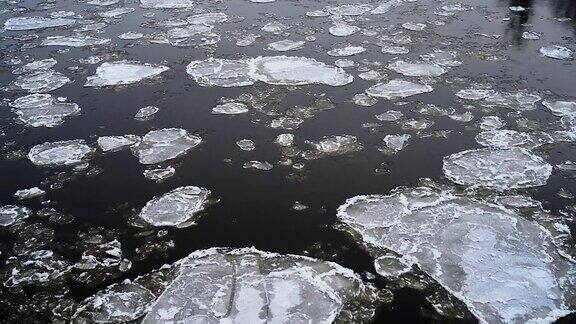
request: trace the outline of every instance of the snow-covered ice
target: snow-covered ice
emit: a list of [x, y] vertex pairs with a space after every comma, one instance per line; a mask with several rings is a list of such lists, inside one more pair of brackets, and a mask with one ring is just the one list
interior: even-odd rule
[[181, 156], [194, 147], [200, 144], [202, 140], [199, 136], [189, 134], [186, 130], [177, 128], [167, 128], [165, 129], [155, 130], [148, 133], [142, 138], [142, 140], [132, 147], [133, 152], [139, 159], [140, 163], [145, 164], [157, 164]]
[[125, 61], [105, 62], [96, 69], [96, 74], [88, 77], [85, 86], [88, 87], [100, 87], [131, 84], [136, 83], [142, 80], [154, 77], [168, 70], [168, 67], [160, 65], [145, 64], [135, 61]]
[[33, 163], [40, 166], [56, 166], [77, 164], [82, 162], [90, 154], [95, 150], [87, 145], [84, 140], [64, 140], [66, 141], [47, 142], [36, 145], [29, 151], [28, 156], [29, 160]]

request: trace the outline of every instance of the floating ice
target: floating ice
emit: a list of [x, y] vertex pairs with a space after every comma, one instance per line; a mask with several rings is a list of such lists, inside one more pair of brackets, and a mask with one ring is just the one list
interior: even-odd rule
[[490, 96], [494, 91], [489, 89], [483, 89], [469, 88], [471, 89], [467, 89], [459, 90], [455, 95], [460, 98], [468, 100], [479, 100], [484, 99]]
[[49, 281], [57, 279], [69, 272], [70, 268], [69, 264], [53, 252], [48, 250], [38, 250], [22, 255], [20, 255], [16, 258], [9, 258], [8, 262], [11, 263], [9, 272], [10, 276], [3, 284], [8, 287], [21, 286], [36, 284], [44, 284]]
[[259, 170], [268, 171], [272, 169], [273, 167], [273, 165], [267, 162], [255, 161], [249, 161], [245, 163], [244, 162], [243, 168], [246, 169], [255, 169]]
[[375, 105], [378, 101], [377, 99], [366, 94], [362, 93], [360, 94], [356, 94], [352, 99], [353, 102], [357, 105], [365, 107], [369, 107]]
[[462, 300], [479, 320], [486, 323], [549, 322], [570, 313], [565, 303], [571, 292], [575, 267], [558, 253], [549, 232], [541, 226], [503, 207], [427, 187], [415, 188], [397, 188], [388, 196], [375, 195], [354, 197], [338, 208], [338, 218], [361, 235], [362, 239], [376, 257], [382, 256], [384, 251], [373, 248], [388, 249], [400, 254], [406, 260], [404, 268], [393, 265], [391, 270], [388, 263], [376, 258], [375, 265], [381, 275], [397, 274], [395, 269], [406, 268], [413, 262], [455, 296]]
[[19, 200], [31, 199], [45, 195], [45, 191], [37, 187], [31, 187], [33, 188], [23, 189], [19, 190], [14, 193], [14, 197], [15, 197]]
[[531, 149], [553, 142], [553, 140], [551, 136], [545, 133], [526, 133], [509, 130], [491, 130], [487, 131], [484, 131], [478, 134], [475, 139], [480, 145], [491, 147], [505, 149], [503, 148], [521, 147]]
[[228, 20], [228, 16], [224, 13], [206, 13], [204, 14], [197, 14], [189, 17], [185, 20], [190, 24], [210, 25], [214, 25], [225, 22]]
[[143, 140], [132, 147], [134, 154], [138, 156], [140, 163], [145, 164], [157, 164], [180, 156], [184, 154], [189, 150], [201, 143], [202, 139], [199, 137], [194, 135], [190, 135], [186, 130], [178, 128], [167, 128], [149, 132], [141, 139]]
[[77, 104], [62, 102], [58, 100], [49, 94], [31, 94], [17, 99], [9, 105], [13, 108], [19, 119], [27, 125], [33, 127], [38, 127], [42, 126], [49, 127], [53, 127], [62, 124], [64, 121], [65, 117], [79, 113], [80, 109]]
[[402, 112], [393, 110], [390, 110], [375, 116], [376, 118], [377, 119], [381, 121], [396, 121], [402, 118], [404, 115]]
[[540, 39], [540, 34], [535, 32], [523, 32], [522, 37], [523, 39], [532, 40], [536, 40]]
[[275, 21], [273, 22], [268, 23], [260, 29], [262, 29], [264, 31], [272, 33], [280, 33], [292, 27], [279, 22]]
[[142, 120], [151, 118], [152, 117], [159, 111], [159, 108], [154, 106], [147, 106], [138, 110], [134, 117], [136, 119]]
[[456, 61], [457, 53], [453, 51], [434, 50], [433, 52], [419, 56], [424, 60], [431, 63], [442, 66], [447, 67], [453, 67], [458, 66], [463, 63], [457, 60]]
[[115, 151], [119, 150], [127, 146], [131, 146], [137, 143], [141, 140], [139, 136], [133, 135], [125, 135], [121, 136], [105, 136], [97, 138], [97, 142], [102, 151], [106, 152]]
[[176, 169], [171, 166], [169, 166], [165, 168], [151, 169], [145, 170], [143, 174], [146, 179], [152, 180], [158, 182], [164, 181], [165, 180], [175, 175]]
[[330, 14], [334, 15], [343, 16], [356, 16], [364, 14], [372, 10], [371, 6], [367, 4], [347, 4], [334, 7], [328, 7], [327, 10]]
[[[306, 141], [307, 144], [312, 146], [319, 154], [324, 155], [341, 155], [346, 154], [357, 151], [362, 149], [362, 146], [359, 142], [355, 136], [349, 135], [336, 135], [332, 136], [326, 137], [318, 141]], [[314, 155], [307, 155], [306, 158], [312, 157]]]
[[401, 5], [406, 0], [386, 0], [381, 3], [369, 13], [374, 14], [382, 14], [386, 13], [392, 9]]
[[160, 65], [145, 64], [135, 61], [125, 61], [107, 62], [104, 63], [96, 69], [96, 74], [87, 78], [87, 81], [84, 86], [89, 87], [101, 87], [108, 86], [132, 84], [148, 78], [156, 76], [168, 70], [168, 67]]
[[286, 134], [281, 134], [276, 137], [275, 142], [277, 144], [283, 147], [288, 147], [292, 145], [294, 140], [294, 136], [293, 134], [285, 133]]
[[407, 48], [403, 46], [385, 45], [383, 46], [382, 46], [381, 50], [383, 53], [397, 55], [401, 54], [405, 54], [409, 53], [410, 50]]
[[549, 109], [554, 115], [562, 117], [565, 116], [572, 117], [576, 117], [576, 102], [564, 101], [543, 101], [542, 104]]
[[290, 51], [299, 49], [306, 43], [303, 41], [295, 41], [287, 39], [271, 43], [267, 46], [269, 50], [279, 51], [283, 52], [284, 51]]
[[251, 151], [255, 149], [255, 143], [251, 140], [247, 139], [243, 139], [236, 142], [236, 143], [239, 148], [244, 151]]
[[506, 190], [518, 188], [526, 188], [545, 185], [551, 174], [552, 166], [540, 157], [524, 149], [518, 148], [512, 148], [508, 149], [485, 149], [469, 150], [453, 154], [444, 158], [443, 169], [445, 175], [452, 181], [459, 184], [491, 188], [498, 190]]
[[12, 205], [0, 206], [0, 226], [6, 227], [15, 224], [15, 223], [27, 218], [32, 214], [31, 210], [25, 207], [18, 206]]
[[20, 68], [13, 71], [14, 74], [19, 74], [31, 72], [43, 71], [51, 69], [53, 67], [57, 64], [56, 60], [52, 58], [48, 58], [48, 59], [39, 60], [31, 62], [26, 64]]
[[236, 43], [237, 46], [243, 47], [248, 46], [254, 43], [257, 39], [261, 37], [260, 35], [252, 34], [245, 34], [247, 35], [242, 35], [242, 38], [238, 39]]
[[394, 153], [398, 152], [405, 148], [407, 145], [411, 137], [411, 135], [407, 134], [403, 134], [399, 135], [386, 135], [384, 138], [384, 142], [387, 148]]
[[130, 7], [120, 7], [122, 8], [117, 8], [103, 12], [98, 13], [100, 16], [106, 18], [117, 18], [121, 16], [135, 11], [135, 9]]
[[550, 45], [552, 46], [545, 46], [540, 48], [540, 53], [545, 56], [551, 58], [561, 60], [568, 60], [573, 58], [573, 52], [572, 50], [562, 46], [554, 45]]
[[71, 80], [67, 77], [60, 73], [52, 70], [38, 70], [40, 71], [24, 74], [19, 76], [13, 81], [12, 85], [16, 88], [34, 93], [43, 93], [52, 91], [57, 89], [70, 82]]
[[407, 22], [402, 24], [402, 27], [408, 30], [415, 31], [423, 31], [427, 26], [426, 24], [422, 23]]
[[81, 162], [90, 154], [95, 150], [86, 145], [84, 140], [66, 140], [68, 141], [47, 142], [34, 146], [28, 154], [28, 157], [32, 163], [42, 166], [55, 166], [77, 164]]
[[77, 309], [72, 318], [72, 322], [77, 323], [87, 322], [102, 323], [128, 322], [136, 320], [146, 314], [149, 308], [156, 298], [151, 291], [139, 284], [127, 280], [121, 283], [112, 285], [104, 290], [99, 292], [83, 301]]
[[106, 39], [100, 38], [84, 35], [77, 35], [75, 36], [48, 36], [42, 41], [41, 45], [46, 46], [59, 46], [80, 47], [101, 45], [109, 43], [111, 39]]
[[232, 87], [251, 85], [256, 81], [250, 76], [250, 67], [251, 65], [249, 60], [234, 60], [210, 58], [202, 61], [192, 61], [187, 67], [187, 73], [192, 76], [197, 83], [202, 86], [209, 86]]
[[437, 65], [425, 63], [410, 63], [400, 60], [386, 66], [390, 69], [396, 72], [406, 76], [425, 77], [431, 77], [440, 76], [448, 71], [444, 68]]
[[500, 128], [504, 126], [504, 123], [499, 117], [495, 116], [486, 116], [481, 119], [480, 128], [483, 130], [495, 130]]
[[386, 75], [382, 73], [377, 71], [371, 70], [369, 71], [363, 72], [359, 74], [358, 73], [358, 77], [364, 80], [371, 81], [377, 81], [383, 79], [385, 76]]
[[360, 28], [356, 26], [351, 25], [344, 23], [336, 23], [335, 25], [330, 27], [329, 29], [329, 33], [335, 36], [342, 37], [349, 36], [354, 34], [360, 30]]
[[404, 98], [415, 95], [430, 92], [434, 90], [430, 85], [416, 83], [399, 79], [395, 79], [384, 83], [379, 83], [367, 89], [366, 92], [369, 95], [375, 97], [382, 97], [388, 99]]
[[304, 323], [367, 322], [373, 316], [375, 308], [384, 300], [372, 285], [363, 283], [359, 276], [350, 270], [342, 267], [335, 263], [292, 255], [284, 255], [262, 252], [253, 248], [232, 250], [220, 249], [212, 249], [195, 252], [177, 263], [178, 275], [154, 303], [142, 323], [146, 324], [161, 322], [205, 322], [254, 323]]
[[103, 6], [110, 6], [119, 3], [120, 0], [91, 0], [87, 2], [86, 3], [90, 5]]
[[151, 9], [175, 9], [190, 8], [194, 6], [194, 0], [140, 0], [140, 6], [144, 8]]
[[142, 38], [144, 35], [144, 34], [136, 32], [126, 32], [119, 35], [118, 34], [118, 38], [125, 40], [134, 40]]
[[212, 109], [212, 113], [215, 114], [229, 114], [227, 115], [236, 114], [240, 114], [245, 113], [249, 111], [246, 105], [242, 103], [236, 102], [228, 102], [230, 103], [226, 103], [218, 105]]
[[155, 197], [145, 205], [139, 215], [139, 217], [154, 226], [177, 226], [183, 223], [197, 220], [198, 214], [206, 208], [208, 198], [211, 194], [210, 190], [204, 188], [193, 186], [186, 186], [177, 188], [159, 197]]
[[328, 55], [338, 57], [352, 56], [358, 54], [363, 53], [366, 49], [363, 47], [359, 46], [355, 46], [347, 45], [349, 46], [339, 47], [335, 48], [327, 52]]
[[65, 18], [58, 18], [36, 17], [14, 17], [8, 19], [4, 24], [4, 28], [7, 30], [15, 31], [34, 30], [39, 29], [59, 27], [63, 27], [73, 25], [76, 21], [75, 19]]

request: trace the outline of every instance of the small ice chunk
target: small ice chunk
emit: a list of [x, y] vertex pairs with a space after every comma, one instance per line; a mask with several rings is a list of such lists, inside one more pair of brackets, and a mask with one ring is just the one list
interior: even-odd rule
[[402, 112], [394, 110], [390, 110], [376, 116], [374, 117], [380, 121], [396, 121], [402, 118], [404, 115]]
[[297, 41], [287, 39], [283, 40], [282, 40], [271, 43], [268, 45], [268, 49], [271, 50], [284, 52], [285, 51], [291, 51], [296, 50], [302, 48], [302, 46], [306, 43], [303, 41]]
[[362, 146], [355, 136], [349, 135], [336, 135], [325, 137], [318, 141], [306, 141], [306, 144], [311, 145], [318, 153], [328, 155], [342, 155], [361, 150]]
[[346, 4], [334, 7], [331, 6], [326, 9], [331, 15], [342, 16], [357, 16], [362, 15], [372, 10], [372, 6], [368, 4]]
[[138, 110], [134, 117], [136, 119], [142, 120], [151, 118], [152, 117], [160, 110], [158, 107], [152, 106], [147, 106]]
[[32, 252], [20, 255], [17, 258], [12, 264], [8, 270], [10, 277], [4, 283], [5, 287], [23, 286], [36, 284], [46, 286], [47, 282], [60, 278], [65, 274], [69, 272], [71, 268], [67, 262], [63, 258], [48, 250], [38, 250]]
[[38, 127], [42, 126], [47, 127], [53, 127], [62, 124], [66, 117], [79, 113], [80, 109], [77, 104], [62, 102], [58, 100], [49, 94], [31, 94], [17, 99], [9, 105], [13, 108], [19, 119], [27, 125], [33, 127]]
[[45, 195], [45, 191], [37, 187], [31, 187], [33, 188], [26, 189], [22, 189], [15, 192], [14, 196], [19, 200], [31, 199]]
[[211, 194], [210, 190], [201, 187], [191, 186], [186, 186], [177, 188], [161, 196], [155, 197], [146, 204], [140, 212], [139, 217], [154, 226], [177, 226], [183, 223], [197, 220], [198, 214], [206, 208], [208, 198]]
[[522, 37], [523, 39], [532, 40], [536, 40], [540, 39], [540, 34], [536, 32], [530, 31], [525, 31], [527, 32], [523, 32]]
[[398, 60], [388, 65], [387, 67], [392, 70], [396, 72], [406, 76], [421, 77], [433, 77], [440, 76], [448, 71], [444, 68], [435, 64], [423, 63], [410, 63], [400, 60]]
[[431, 86], [424, 84], [416, 83], [399, 79], [395, 79], [384, 83], [379, 83], [367, 89], [366, 92], [369, 95], [375, 97], [382, 97], [388, 99], [404, 98], [415, 95], [430, 92], [434, 90]]
[[264, 31], [272, 33], [280, 33], [292, 27], [277, 21], [273, 21], [268, 23], [261, 28]]
[[255, 149], [255, 143], [251, 140], [247, 139], [243, 139], [236, 142], [236, 143], [239, 148], [244, 151], [251, 151]]
[[47, 142], [34, 146], [27, 155], [30, 161], [36, 165], [43, 166], [56, 166], [77, 164], [82, 162], [88, 155], [94, 152], [95, 150], [86, 145], [84, 140], [66, 140], [68, 141]]
[[377, 99], [368, 95], [364, 93], [359, 93], [361, 94], [356, 94], [352, 99], [352, 100], [356, 105], [364, 107], [369, 107], [375, 105], [378, 101]]
[[402, 46], [388, 45], [384, 45], [381, 47], [381, 51], [386, 54], [391, 54], [396, 55], [405, 54], [409, 53], [410, 50], [406, 47]]
[[386, 75], [378, 71], [372, 70], [364, 72], [358, 74], [358, 77], [364, 80], [371, 81], [378, 81], [384, 78], [385, 76]]
[[527, 188], [545, 185], [552, 172], [552, 166], [540, 157], [522, 148], [498, 149], [487, 149], [469, 150], [453, 154], [444, 158], [443, 169], [445, 175], [452, 181], [459, 184], [464, 185], [484, 187], [499, 190], [506, 190], [518, 188]]
[[42, 41], [41, 45], [46, 46], [57, 46], [80, 47], [92, 46], [103, 45], [109, 43], [110, 39], [99, 38], [91, 36], [83, 35], [77, 35], [73, 36], [48, 36]]
[[156, 76], [168, 70], [168, 67], [160, 65], [145, 64], [135, 61], [124, 61], [108, 62], [104, 63], [96, 69], [96, 74], [87, 78], [87, 81], [84, 86], [89, 87], [99, 87], [121, 85], [131, 84], [136, 83], [142, 80]]
[[117, 151], [127, 146], [131, 146], [137, 143], [141, 140], [139, 136], [133, 135], [124, 135], [122, 136], [104, 136], [97, 138], [97, 142], [102, 151], [106, 152]]
[[27, 218], [32, 214], [31, 210], [25, 207], [18, 206], [12, 205], [0, 206], [0, 226], [6, 227], [14, 224], [15, 223]]
[[356, 26], [351, 25], [344, 23], [336, 23], [335, 25], [330, 27], [328, 32], [334, 36], [341, 37], [349, 36], [354, 34], [360, 30], [360, 28]]
[[406, 258], [400, 257], [393, 255], [385, 255], [378, 258], [374, 260], [374, 264], [376, 272], [382, 276], [387, 278], [398, 277], [405, 273], [411, 271], [413, 263]]
[[142, 141], [131, 147], [134, 153], [138, 157], [141, 164], [157, 164], [180, 156], [201, 143], [202, 139], [197, 136], [189, 134], [186, 130], [178, 128], [167, 128], [165, 129], [155, 130], [148, 133], [143, 137]]
[[134, 32], [128, 31], [130, 32], [126, 32], [119, 35], [118, 36], [119, 39], [128, 40], [134, 40], [142, 38], [145, 35], [142, 33]]
[[489, 97], [490, 95], [494, 93], [494, 91], [489, 89], [485, 89], [469, 88], [471, 89], [467, 89], [459, 90], [455, 95], [458, 97], [462, 99], [471, 100], [475, 100], [473, 101], [484, 99]]
[[545, 46], [540, 48], [539, 50], [541, 54], [547, 57], [560, 60], [571, 60], [573, 57], [573, 52], [572, 50], [562, 46], [554, 45], [550, 45], [552, 46]]
[[427, 26], [426, 24], [422, 23], [407, 22], [402, 24], [402, 27], [408, 30], [415, 31], [423, 31]]
[[289, 133], [284, 133], [286, 134], [281, 134], [276, 137], [275, 142], [277, 144], [280, 146], [284, 147], [288, 147], [292, 145], [294, 140], [294, 135]]
[[338, 57], [342, 57], [351, 56], [365, 52], [365, 48], [361, 46], [356, 46], [348, 45], [346, 46], [333, 48], [333, 49], [328, 51], [327, 54], [331, 56]]
[[4, 24], [4, 29], [12, 31], [17, 31], [32, 30], [49, 28], [60, 27], [66, 27], [74, 24], [76, 21], [75, 19], [65, 18], [59, 18], [37, 17], [12, 17], [7, 20]]
[[260, 35], [252, 34], [248, 34], [244, 35], [236, 41], [236, 45], [240, 47], [245, 47], [250, 45], [254, 43], [257, 39], [261, 37]]
[[394, 153], [398, 152], [405, 148], [407, 145], [411, 137], [411, 135], [407, 134], [403, 134], [399, 135], [386, 135], [384, 138], [384, 142], [387, 148]]
[[273, 167], [273, 165], [267, 162], [255, 161], [254, 159], [253, 161], [249, 161], [245, 163], [244, 162], [243, 168], [246, 169], [253, 169], [267, 171], [271, 170]]
[[146, 179], [152, 180], [158, 182], [164, 181], [165, 180], [175, 175], [176, 171], [175, 168], [171, 166], [168, 166], [165, 168], [149, 169], [145, 170], [143, 174]]
[[225, 114], [229, 115], [240, 114], [245, 113], [249, 111], [247, 107], [244, 103], [236, 102], [230, 102], [218, 105], [212, 109], [212, 114]]
[[481, 119], [480, 128], [483, 130], [494, 130], [499, 129], [504, 126], [504, 122], [497, 116], [486, 116]]

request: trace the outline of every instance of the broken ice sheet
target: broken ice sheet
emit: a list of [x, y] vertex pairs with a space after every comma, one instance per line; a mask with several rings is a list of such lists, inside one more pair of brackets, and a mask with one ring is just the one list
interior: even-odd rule
[[150, 224], [156, 226], [177, 226], [189, 222], [196, 222], [198, 214], [206, 208], [208, 199], [211, 193], [210, 190], [201, 187], [191, 186], [187, 186], [177, 188], [161, 196], [155, 197], [146, 204], [142, 209], [138, 216]]
[[65, 118], [79, 113], [80, 109], [77, 104], [64, 102], [56, 98], [49, 94], [33, 94], [18, 98], [9, 105], [14, 108], [13, 111], [17, 114], [19, 119], [27, 125], [33, 127], [53, 127], [62, 124]]
[[576, 101], [546, 101], [546, 100], [541, 103], [550, 110], [554, 115], [562, 117], [565, 116], [572, 117], [576, 117]]
[[157, 164], [175, 158], [184, 154], [189, 150], [201, 143], [202, 139], [197, 136], [189, 134], [186, 130], [178, 128], [166, 128], [168, 129], [163, 129], [151, 131], [144, 136], [141, 141], [132, 147], [133, 152], [139, 159], [140, 163], [145, 164]]
[[[364, 244], [371, 247], [370, 251], [376, 259], [389, 249], [416, 263], [418, 267], [433, 278], [451, 293], [461, 299], [481, 322], [494, 323], [511, 323], [528, 321], [549, 322], [569, 313], [570, 304], [566, 305], [573, 291], [575, 265], [559, 254], [550, 233], [537, 223], [525, 219], [511, 210], [479, 200], [460, 196], [428, 187], [413, 188], [397, 188], [389, 195], [356, 196], [347, 200], [345, 204], [338, 208], [338, 218], [361, 236]], [[377, 268], [380, 274], [386, 276], [390, 272], [386, 264], [377, 259]]]
[[177, 263], [178, 275], [153, 304], [142, 323], [155, 323], [160, 321], [181, 322], [194, 322], [198, 321], [246, 323], [277, 323], [300, 322], [320, 323], [343, 322], [364, 322], [369, 321], [378, 305], [387, 301], [381, 293], [370, 284], [366, 284], [352, 271], [330, 262], [292, 255], [284, 255], [262, 252], [253, 248], [232, 250], [222, 249], [209, 249], [195, 252]]
[[125, 61], [105, 62], [96, 69], [96, 74], [87, 78], [87, 81], [84, 86], [89, 87], [99, 87], [131, 84], [136, 83], [142, 80], [154, 77], [168, 70], [168, 67], [160, 65], [145, 64], [135, 61]]
[[42, 29], [46, 28], [63, 27], [73, 25], [76, 21], [75, 19], [65, 18], [59, 18], [37, 17], [14, 17], [8, 19], [4, 24], [4, 28], [7, 30], [16, 31], [20, 31]]
[[139, 136], [133, 135], [124, 135], [120, 136], [104, 136], [97, 138], [97, 142], [102, 151], [107, 152], [113, 151], [117, 151], [127, 146], [131, 146], [137, 143], [141, 140]]
[[444, 158], [443, 169], [445, 175], [453, 182], [463, 185], [483, 187], [499, 190], [506, 190], [518, 188], [527, 188], [545, 185], [552, 172], [552, 166], [540, 157], [522, 148], [498, 149], [487, 149], [469, 150], [453, 154]]
[[12, 205], [0, 206], [0, 226], [6, 227], [15, 224], [15, 223], [27, 218], [32, 214], [31, 210], [25, 207], [18, 206]]
[[416, 83], [399, 79], [395, 79], [390, 81], [377, 84], [367, 89], [366, 92], [369, 95], [375, 97], [382, 97], [388, 99], [404, 98], [415, 95], [430, 92], [434, 90], [431, 86], [424, 84]]
[[78, 164], [82, 162], [90, 154], [95, 150], [86, 145], [84, 140], [65, 140], [67, 141], [47, 142], [36, 145], [32, 148], [28, 154], [29, 160], [33, 163], [40, 166], [56, 166]]

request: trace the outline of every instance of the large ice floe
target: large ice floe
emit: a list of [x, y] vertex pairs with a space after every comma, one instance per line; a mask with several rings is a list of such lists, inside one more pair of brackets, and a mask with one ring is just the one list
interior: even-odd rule
[[4, 25], [4, 29], [12, 31], [20, 31], [42, 29], [46, 28], [63, 27], [73, 25], [76, 21], [75, 19], [67, 18], [61, 18], [39, 17], [15, 17], [7, 19]]
[[189, 134], [186, 130], [178, 128], [168, 128], [166, 129], [155, 130], [146, 134], [141, 141], [132, 147], [134, 154], [138, 156], [140, 163], [145, 164], [157, 164], [180, 156], [186, 153], [187, 151], [201, 143], [202, 139], [198, 136]]
[[540, 157], [525, 149], [515, 147], [506, 149], [495, 149], [489, 148], [483, 149], [469, 150], [453, 154], [444, 158], [443, 169], [444, 175], [457, 184], [490, 188], [500, 190], [505, 190], [519, 188], [525, 188], [545, 185], [552, 172], [552, 166]]
[[327, 65], [312, 58], [281, 56], [271, 56], [248, 59], [234, 60], [210, 58], [202, 61], [193, 61], [187, 66], [187, 71], [200, 86], [212, 86], [231, 87], [251, 85], [258, 81], [276, 85], [294, 85], [321, 84], [333, 86], [341, 86], [352, 82], [353, 77], [338, 67]]
[[79, 113], [80, 109], [76, 103], [68, 103], [55, 98], [49, 94], [33, 94], [18, 98], [9, 105], [13, 107], [13, 111], [18, 115], [18, 119], [27, 125], [33, 127], [38, 127], [42, 126], [49, 127], [53, 127], [63, 123], [65, 117]]
[[415, 95], [429, 92], [434, 91], [432, 87], [428, 85], [397, 79], [395, 79], [390, 81], [379, 83], [367, 89], [366, 92], [369, 95], [375, 97], [382, 97], [388, 99], [404, 98]]
[[[431, 187], [413, 188], [397, 188], [389, 195], [367, 195], [350, 198], [338, 210], [337, 217], [358, 235], [375, 259], [376, 270], [383, 276], [397, 276], [412, 270], [412, 264], [416, 266], [434, 279], [449, 292], [464, 302], [468, 308], [482, 323], [551, 322], [574, 309], [574, 287], [576, 265], [560, 255], [549, 231], [534, 221], [525, 219], [514, 211], [501, 206]], [[390, 255], [390, 250], [401, 255], [400, 259]]]
[[346, 322], [368, 322], [373, 316], [377, 306], [389, 301], [389, 297], [370, 284], [363, 283], [360, 277], [352, 271], [334, 263], [300, 256], [269, 253], [250, 248], [238, 249], [211, 248], [207, 250], [196, 251], [180, 261], [159, 270], [167, 279], [159, 285], [155, 285], [158, 297], [151, 301], [149, 292], [145, 287], [154, 273], [109, 288], [84, 301], [73, 317], [77, 320], [95, 321], [99, 319], [118, 321], [142, 318], [142, 323], [175, 322], [198, 323], [319, 323]]
[[211, 194], [210, 190], [204, 188], [193, 186], [186, 186], [177, 188], [161, 196], [155, 197], [146, 204], [138, 216], [153, 226], [177, 226], [183, 223], [187, 223], [194, 222], [198, 214], [204, 210], [208, 202], [208, 198]]
[[29, 160], [36, 165], [45, 166], [56, 166], [77, 164], [81, 162], [90, 154], [94, 152], [94, 149], [85, 144], [85, 140], [65, 140], [67, 141], [48, 142], [36, 145], [29, 151], [28, 156]]
[[134, 61], [125, 61], [107, 62], [104, 63], [96, 69], [96, 74], [87, 78], [86, 87], [99, 87], [119, 85], [124, 85], [136, 83], [142, 80], [154, 77], [168, 70], [169, 68], [165, 66], [159, 65], [146, 64]]

